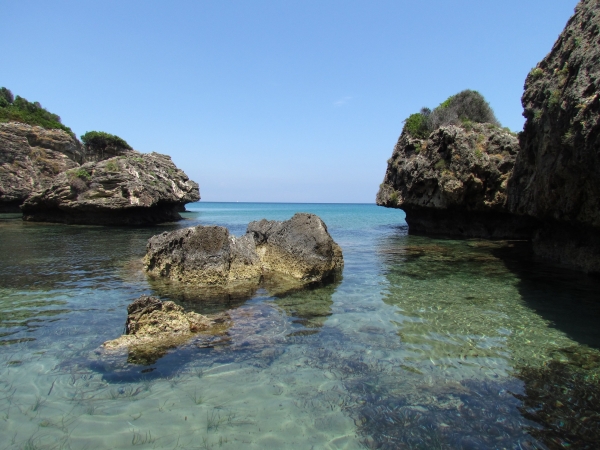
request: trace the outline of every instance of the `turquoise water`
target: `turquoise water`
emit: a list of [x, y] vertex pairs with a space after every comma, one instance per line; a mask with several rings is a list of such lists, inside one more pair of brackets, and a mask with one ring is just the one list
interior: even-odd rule
[[[0, 448], [294, 448], [298, 449], [411, 448], [594, 448], [598, 425], [598, 376], [600, 372], [600, 282], [585, 276], [533, 261], [524, 243], [434, 239], [408, 235], [403, 212], [370, 205], [199, 203], [189, 205], [183, 222], [148, 228], [109, 228], [21, 222], [19, 215], [0, 214]], [[158, 232], [199, 224], [225, 225], [235, 234], [244, 234], [247, 222], [263, 218], [285, 220], [297, 211], [319, 214], [344, 252], [345, 266], [342, 278], [334, 283], [277, 297], [262, 288], [247, 298], [220, 304], [154, 290], [140, 269], [147, 239]], [[127, 305], [141, 294], [160, 294], [198, 312], [228, 310], [233, 322], [224, 339], [199, 337], [153, 361], [138, 361], [130, 355], [109, 355], [97, 350], [104, 341], [118, 337], [123, 330]]]

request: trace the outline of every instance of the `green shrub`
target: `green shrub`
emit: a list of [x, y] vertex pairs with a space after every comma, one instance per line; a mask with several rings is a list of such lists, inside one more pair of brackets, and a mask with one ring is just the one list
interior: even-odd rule
[[565, 63], [562, 69], [556, 72], [559, 78], [559, 85], [562, 86], [565, 84], [568, 79], [569, 73], [568, 63], [565, 62]]
[[429, 117], [429, 128], [436, 129], [441, 126], [454, 124], [455, 125], [466, 122], [481, 123], [490, 123], [499, 126], [500, 124], [488, 103], [485, 99], [479, 92], [472, 90], [464, 90], [457, 94], [450, 97], [436, 108], [434, 109]]
[[542, 77], [544, 74], [544, 73], [543, 69], [539, 68], [535, 67], [537, 68], [534, 68], [530, 71], [529, 76], [534, 80], [535, 80]]
[[398, 192], [394, 191], [390, 194], [389, 200], [391, 204], [396, 205], [398, 204], [398, 199], [399, 197]]
[[493, 111], [486, 100], [479, 92], [472, 90], [465, 90], [448, 98], [432, 111], [427, 108], [422, 108], [421, 112], [410, 115], [405, 121], [403, 132], [407, 132], [414, 137], [425, 138], [434, 130], [445, 125], [462, 125], [471, 130], [473, 123], [488, 123], [494, 126], [500, 126], [499, 122], [495, 116]]
[[3, 86], [0, 90], [0, 122], [15, 121], [43, 127], [49, 129], [61, 129], [73, 135], [72, 129], [63, 125], [59, 116], [48, 111], [38, 102], [30, 102], [24, 98], [17, 95], [14, 99], [12, 92]]
[[447, 166], [447, 162], [443, 159], [439, 159], [441, 160], [437, 161], [434, 167], [438, 170], [442, 170], [446, 168]]
[[429, 133], [428, 124], [427, 122], [430, 111], [428, 108], [422, 108], [421, 112], [410, 115], [404, 122], [403, 132], [407, 132], [414, 137], [423, 139], [427, 137]]
[[83, 180], [88, 181], [91, 179], [91, 175], [84, 169], [82, 168], [78, 168], [68, 173], [74, 178], [79, 178]]
[[11, 91], [5, 87], [1, 87], [0, 90], [0, 98], [5, 100], [8, 104], [12, 104], [14, 101], [14, 97]]
[[110, 160], [112, 161], [108, 161], [106, 165], [106, 170], [110, 172], [117, 172], [119, 171], [119, 167], [116, 161]]
[[560, 104], [561, 94], [560, 96], [560, 91], [557, 89], [551, 91], [548, 100], [548, 109], [552, 109], [556, 107]]
[[81, 136], [82, 141], [88, 150], [102, 154], [108, 150], [114, 153], [125, 150], [132, 150], [132, 148], [126, 141], [119, 137], [105, 132], [97, 131], [90, 131]]

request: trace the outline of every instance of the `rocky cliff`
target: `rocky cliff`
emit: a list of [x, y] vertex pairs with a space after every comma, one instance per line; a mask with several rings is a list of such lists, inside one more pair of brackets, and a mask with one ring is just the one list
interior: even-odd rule
[[32, 192], [48, 187], [56, 175], [63, 171], [77, 167], [84, 157], [85, 151], [80, 142], [67, 132], [59, 129], [48, 129], [16, 122], [0, 123], [0, 212], [21, 212], [19, 207]]
[[596, 0], [582, 0], [548, 55], [527, 76], [522, 101], [526, 123], [518, 141], [513, 135], [490, 125], [477, 125], [440, 127], [426, 138], [416, 138], [406, 131], [408, 124], [414, 132], [419, 132], [423, 113], [411, 116], [395, 148], [377, 198], [377, 204], [405, 209], [410, 232], [470, 237], [532, 239], [534, 252], [541, 258], [588, 272], [600, 273], [600, 3]]
[[143, 225], [181, 219], [179, 212], [184, 211], [186, 203], [194, 202], [200, 199], [198, 184], [188, 179], [184, 172], [176, 167], [169, 156], [154, 153], [146, 154], [130, 151], [123, 155], [98, 162], [89, 162], [61, 173], [54, 178], [50, 186], [31, 195], [22, 206], [24, 220], [35, 221], [59, 222], [79, 224], [124, 225]]
[[376, 200], [379, 205], [404, 209], [410, 233], [487, 238], [526, 238], [530, 236], [534, 220], [510, 215], [506, 207], [506, 197], [507, 182], [513, 168], [519, 149], [518, 138], [512, 133], [492, 124], [469, 124], [442, 126], [423, 139], [413, 137], [405, 130], [396, 144]]
[[520, 138], [521, 147], [508, 188], [508, 206], [511, 212], [539, 220], [543, 224], [533, 236], [534, 250], [539, 256], [591, 272], [600, 272], [600, 3], [596, 0], [583, 0], [578, 5], [573, 16], [569, 21], [550, 52], [527, 76], [522, 101], [526, 123]]

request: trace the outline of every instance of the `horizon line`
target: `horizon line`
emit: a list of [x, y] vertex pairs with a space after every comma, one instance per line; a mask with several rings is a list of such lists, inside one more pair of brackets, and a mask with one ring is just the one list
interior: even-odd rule
[[283, 202], [261, 201], [199, 201], [193, 202], [187, 204], [202, 203], [233, 203], [254, 204], [258, 203], [267, 204], [341, 204], [364, 205], [378, 205], [374, 202], [370, 203], [360, 202]]

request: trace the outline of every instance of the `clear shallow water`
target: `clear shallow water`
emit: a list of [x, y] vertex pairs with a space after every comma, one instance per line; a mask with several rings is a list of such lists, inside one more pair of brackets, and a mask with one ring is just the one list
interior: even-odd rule
[[[18, 215], [0, 215], [0, 448], [439, 448], [560, 448], [567, 443], [582, 448], [594, 438], [600, 358], [600, 283], [587, 277], [530, 261], [526, 246], [516, 243], [442, 240], [407, 235], [403, 212], [369, 205], [197, 203], [189, 206], [183, 222], [150, 228], [110, 228], [23, 223]], [[318, 213], [344, 251], [344, 277], [335, 283], [274, 298], [262, 289], [246, 300], [223, 305], [233, 319], [226, 339], [209, 345], [203, 336], [147, 365], [128, 362], [127, 356], [113, 357], [94, 351], [105, 341], [119, 336], [124, 327], [127, 305], [139, 295], [155, 293], [139, 268], [147, 239], [156, 233], [198, 223], [226, 225], [233, 234], [243, 234], [249, 221], [263, 218], [283, 220], [300, 211]], [[188, 309], [214, 312], [216, 305], [174, 298]]]

